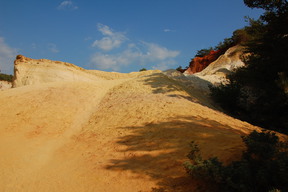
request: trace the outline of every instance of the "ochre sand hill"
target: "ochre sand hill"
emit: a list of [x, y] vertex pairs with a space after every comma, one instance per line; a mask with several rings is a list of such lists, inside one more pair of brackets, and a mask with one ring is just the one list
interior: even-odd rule
[[[82, 82], [79, 72], [72, 72], [79, 75], [75, 80], [69, 75], [65, 81], [61, 81], [58, 76], [54, 82], [53, 78], [37, 77], [25, 79], [25, 75], [18, 76], [18, 80], [22, 79], [18, 87], [0, 92], [0, 192], [7, 192], [149, 192], [153, 188], [159, 191], [176, 192], [196, 191], [197, 183], [187, 176], [182, 163], [188, 160], [186, 156], [190, 150], [189, 143], [193, 140], [199, 144], [204, 157], [218, 156], [222, 160], [226, 162], [239, 158], [244, 148], [240, 136], [258, 128], [246, 123], [230, 117], [214, 109], [212, 102], [198, 89], [192, 87], [188, 88], [181, 82], [171, 79], [159, 71], [151, 71], [127, 74], [109, 73], [95, 71], [89, 73]], [[25, 73], [33, 77], [30, 71], [34, 68], [28, 68]], [[45, 71], [45, 67], [34, 71]], [[92, 78], [89, 74], [96, 75]]]
[[3, 91], [0, 95], [0, 170], [0, 192], [50, 192], [54, 191], [85, 192], [128, 192], [149, 191], [153, 188], [162, 188], [168, 191], [190, 191], [196, 186], [185, 173], [182, 163], [187, 160], [186, 156], [190, 149], [188, 144], [194, 139], [200, 146], [205, 157], [217, 155], [225, 162], [239, 157], [243, 148], [240, 136], [257, 128], [212, 109], [204, 103], [200, 103], [193, 95], [193, 90], [189, 94], [176, 82], [157, 72], [124, 79], [100, 80], [93, 82], [57, 82], [38, 85], [31, 85]]
[[3, 90], [10, 89], [12, 85], [12, 83], [7, 81], [4, 81], [0, 80], [0, 91]]

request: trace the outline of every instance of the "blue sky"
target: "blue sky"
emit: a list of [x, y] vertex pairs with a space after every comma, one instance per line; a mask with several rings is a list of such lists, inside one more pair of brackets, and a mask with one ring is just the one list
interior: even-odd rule
[[191, 59], [198, 50], [216, 45], [225, 38], [231, 37], [233, 31], [247, 25], [243, 16], [249, 16], [257, 19], [263, 10], [251, 9], [245, 6], [242, 0], [112, 0], [37, 0], [0, 0], [0, 70], [5, 73], [13, 74], [13, 61], [18, 54], [37, 59], [44, 58], [72, 63], [86, 69], [94, 69], [108, 71], [128, 72], [137, 71], [142, 68], [163, 70], [180, 66], [188, 66]]

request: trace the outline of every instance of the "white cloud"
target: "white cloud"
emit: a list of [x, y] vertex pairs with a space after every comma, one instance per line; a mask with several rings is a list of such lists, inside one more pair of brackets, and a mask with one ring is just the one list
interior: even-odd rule
[[32, 43], [31, 46], [32, 49], [37, 49], [37, 44], [36, 43]]
[[117, 58], [114, 57], [110, 55], [99, 53], [97, 53], [93, 55], [91, 59], [91, 63], [95, 65], [97, 67], [104, 70], [111, 69], [117, 71], [119, 68], [119, 66], [117, 66]]
[[177, 64], [177, 62], [175, 60], [171, 59], [172, 60], [168, 60], [158, 63], [151, 68], [161, 70], [166, 70]]
[[175, 30], [169, 29], [167, 28], [162, 31], [166, 33], [171, 32], [175, 32]]
[[[98, 69], [103, 70], [107, 70], [120, 71], [122, 68], [130, 66], [139, 66], [139, 68], [144, 66], [148, 68], [153, 68], [163, 70], [167, 69], [172, 66], [178, 63], [174, 60], [181, 52], [174, 50], [170, 50], [163, 46], [159, 45], [155, 43], [150, 43], [142, 41], [136, 43], [131, 41], [123, 32], [119, 32], [112, 30], [108, 25], [98, 24], [97, 27], [98, 31], [103, 35], [102, 39], [95, 40], [91, 46], [99, 48], [98, 52], [92, 55], [90, 60], [90, 64]], [[114, 49], [119, 48], [116, 50]]]
[[166, 48], [153, 43], [147, 43], [143, 42], [148, 48], [149, 53], [149, 57], [150, 57], [155, 60], [155, 59], [158, 60], [164, 60], [169, 58], [173, 58], [179, 55], [179, 51], [171, 51]]
[[92, 56], [91, 60], [91, 64], [98, 68], [103, 70], [107, 70], [111, 69], [117, 71], [123, 67], [131, 65], [137, 65], [142, 66], [153, 65], [153, 68], [163, 70], [167, 69], [178, 62], [173, 59], [178, 56], [180, 52], [178, 51], [172, 51], [162, 46], [158, 45], [154, 43], [141, 42], [140, 46], [133, 44], [128, 44], [127, 48], [121, 52], [117, 54], [109, 54], [97, 53]]
[[5, 43], [4, 38], [0, 37], [0, 69], [2, 73], [6, 73], [11, 74], [13, 72], [14, 62], [13, 62], [15, 58], [17, 53], [16, 50], [10, 47]]
[[56, 45], [57, 44], [52, 43], [50, 43], [47, 45], [49, 50], [53, 53], [57, 53], [60, 52]]
[[97, 47], [102, 50], [105, 51], [109, 51], [116, 48], [120, 47], [125, 40], [127, 40], [127, 38], [123, 33], [119, 32], [114, 32], [107, 26], [102, 24], [98, 24], [98, 31], [101, 32], [104, 36], [103, 38], [99, 40], [95, 40], [92, 45], [92, 47]]
[[64, 1], [59, 4], [57, 8], [57, 9], [62, 10], [66, 9], [69, 10], [77, 10], [78, 8], [79, 7], [75, 5], [71, 0], [66, 0], [68, 1]]
[[100, 32], [104, 35], [110, 36], [114, 36], [115, 35], [114, 31], [113, 33], [111, 28], [110, 30], [110, 27], [106, 25], [104, 25], [100, 23], [98, 23], [97, 27]]
[[113, 39], [109, 37], [105, 37], [100, 40], [96, 40], [92, 45], [93, 47], [97, 47], [105, 51], [109, 51], [120, 46], [122, 42], [120, 41], [122, 40], [116, 40], [118, 39], [113, 40]]

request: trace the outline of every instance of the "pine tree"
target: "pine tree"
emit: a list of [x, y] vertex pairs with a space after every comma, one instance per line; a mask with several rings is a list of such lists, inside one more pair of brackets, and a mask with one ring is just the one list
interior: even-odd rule
[[[288, 4], [286, 0], [244, 0], [244, 3], [251, 8], [261, 8], [265, 9], [265, 13], [257, 21], [250, 19], [250, 26], [244, 28], [251, 38], [246, 44], [248, 56], [242, 60], [246, 65], [238, 70], [229, 77], [230, 85], [223, 85], [218, 88], [212, 88], [212, 96], [218, 100], [226, 110], [242, 119], [266, 128], [288, 133], [288, 45]], [[231, 97], [231, 89], [235, 94], [229, 104], [224, 102], [230, 100], [228, 92]]]

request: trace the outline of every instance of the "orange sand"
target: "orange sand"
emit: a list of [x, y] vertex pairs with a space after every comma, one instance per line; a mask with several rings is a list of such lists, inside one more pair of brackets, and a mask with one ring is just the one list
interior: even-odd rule
[[188, 91], [182, 85], [160, 73], [154, 73], [141, 76], [131, 75], [124, 78], [111, 80], [101, 80], [93, 82], [59, 82], [37, 85], [25, 86], [0, 92], [0, 192], [123, 192], [149, 192], [154, 188], [165, 191], [194, 191], [198, 185], [190, 178], [186, 174], [182, 164], [187, 160], [186, 155], [190, 152], [189, 143], [193, 140], [197, 142], [202, 150], [204, 157], [217, 156], [226, 162], [240, 157], [243, 146], [240, 135], [246, 134], [257, 128], [249, 124], [235, 119], [213, 109], [213, 105], [207, 97], [201, 97], [201, 92], [197, 89]]

